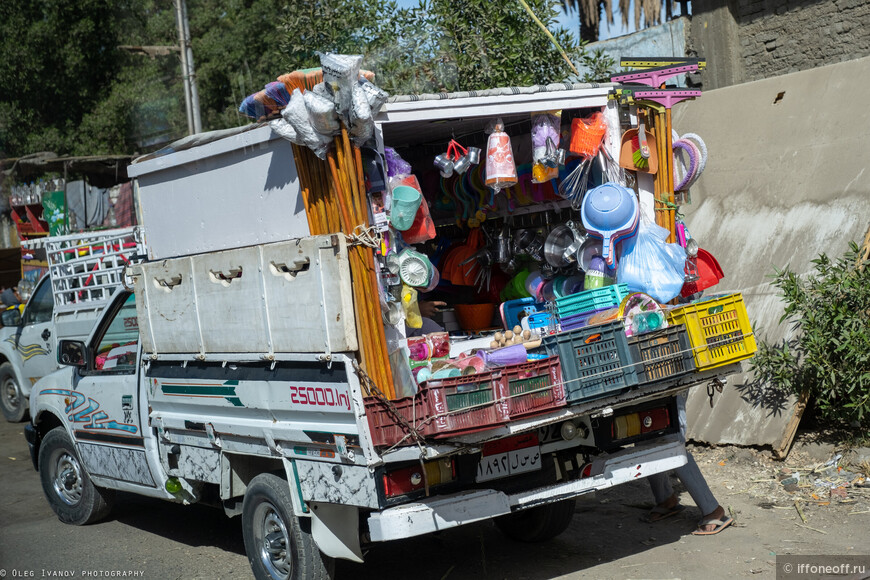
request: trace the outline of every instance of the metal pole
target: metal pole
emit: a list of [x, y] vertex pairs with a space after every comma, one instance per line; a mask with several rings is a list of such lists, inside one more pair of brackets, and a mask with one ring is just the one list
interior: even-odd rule
[[189, 87], [191, 98], [191, 105], [194, 133], [200, 133], [202, 130], [200, 113], [200, 109], [192, 48], [190, 38], [189, 24], [185, 0], [180, 0], [182, 10], [184, 41], [183, 47], [186, 52], [187, 72]]
[[192, 112], [191, 93], [189, 83], [186, 44], [184, 29], [185, 31], [184, 20], [184, 11], [182, 5], [182, 0], [175, 0], [176, 11], [182, 69], [182, 74], [185, 99], [188, 133], [191, 134], [195, 133]]

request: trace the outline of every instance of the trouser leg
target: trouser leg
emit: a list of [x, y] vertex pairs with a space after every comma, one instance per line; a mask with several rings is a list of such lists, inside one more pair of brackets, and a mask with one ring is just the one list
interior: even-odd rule
[[653, 474], [647, 478], [656, 504], [662, 504], [673, 495], [673, 489], [669, 480], [668, 472]]
[[719, 505], [700, 470], [691, 453], [687, 452], [687, 464], [675, 470], [677, 475], [691, 496], [703, 515], [712, 513]]

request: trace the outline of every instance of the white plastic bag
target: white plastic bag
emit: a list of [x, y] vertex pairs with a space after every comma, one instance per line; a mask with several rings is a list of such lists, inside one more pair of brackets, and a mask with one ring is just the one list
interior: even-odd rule
[[353, 93], [352, 108], [350, 118], [350, 128], [349, 132], [354, 144], [361, 147], [371, 138], [374, 132], [374, 123], [371, 108], [367, 99], [365, 92], [361, 86], [358, 84], [353, 87]]
[[340, 124], [336, 112], [335, 105], [331, 99], [322, 96], [311, 91], [306, 91], [303, 95], [310, 122], [315, 131], [326, 136], [332, 136], [340, 133]]
[[329, 85], [336, 97], [335, 101], [338, 115], [347, 122], [349, 119], [353, 97], [353, 88], [357, 85], [362, 57], [361, 55], [346, 55], [331, 53], [319, 53], [324, 81]]
[[617, 274], [617, 281], [628, 285], [629, 290], [648, 294], [661, 303], [668, 302], [680, 294], [684, 282], [685, 250], [677, 244], [667, 244], [666, 240], [669, 234], [668, 230], [652, 223], [642, 211], [636, 235], [622, 242], [622, 256], [619, 262]]
[[282, 137], [295, 144], [302, 144], [300, 138], [299, 140], [295, 130], [287, 121], [282, 118], [270, 121], [270, 127]]
[[300, 90], [298, 88], [294, 90], [289, 103], [282, 112], [283, 119], [288, 122], [296, 132], [298, 141], [294, 141], [309, 148], [321, 159], [325, 159], [327, 147], [331, 141], [331, 137], [320, 134], [313, 128], [310, 121], [308, 111], [305, 104], [305, 100]]

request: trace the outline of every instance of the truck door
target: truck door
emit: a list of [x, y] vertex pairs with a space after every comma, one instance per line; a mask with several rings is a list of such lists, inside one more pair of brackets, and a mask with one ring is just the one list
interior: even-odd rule
[[89, 363], [78, 371], [78, 380], [71, 394], [69, 416], [82, 461], [90, 474], [143, 485], [155, 486], [146, 458], [141, 422], [141, 403], [138, 392], [140, 340], [136, 314], [135, 295], [129, 292], [120, 292], [106, 310], [88, 346]]
[[[30, 385], [40, 378], [58, 369], [55, 351], [57, 336], [56, 338], [52, 317], [54, 305], [49, 276], [45, 276], [38, 284], [23, 313], [22, 322], [18, 332], [7, 340], [14, 341], [13, 345], [21, 357], [21, 368], [24, 380], [29, 381]], [[30, 388], [24, 387], [25, 392], [29, 392]]]

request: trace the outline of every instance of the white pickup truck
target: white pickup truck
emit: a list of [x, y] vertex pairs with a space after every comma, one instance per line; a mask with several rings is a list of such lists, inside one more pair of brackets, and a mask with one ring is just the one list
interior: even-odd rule
[[[290, 145], [266, 126], [132, 165], [129, 173], [138, 177], [149, 242], [149, 261], [131, 267], [132, 289], [120, 288], [86, 340], [61, 340], [58, 355], [65, 368], [39, 381], [31, 396], [32, 422], [25, 431], [48, 501], [62, 522], [81, 525], [106, 516], [118, 490], [179, 502], [216, 501], [230, 516], [241, 515], [246, 549], [255, 578], [324, 578], [332, 575], [335, 557], [362, 563], [364, 546], [428, 533], [491, 518], [511, 537], [536, 542], [562, 533], [572, 520], [574, 499], [583, 494], [679, 467], [687, 462], [677, 420], [676, 394], [740, 369], [739, 363], [652, 382], [544, 413], [511, 420], [487, 430], [440, 438], [422, 438], [411, 446], [376, 445], [358, 364], [347, 239], [343, 235], [309, 236]], [[388, 103], [377, 122], [380, 139], [392, 126], [391, 139], [416, 139], [440, 119], [480, 120], [494, 113], [524, 115], [541, 109], [606, 108], [608, 88], [590, 86], [552, 92]]]
[[140, 228], [125, 228], [51, 237], [28, 243], [38, 243], [45, 249], [50, 272], [38, 282], [22, 313], [15, 309], [4, 311], [0, 332], [0, 407], [6, 420], [13, 422], [22, 421], [26, 415], [31, 386], [40, 378], [58, 369], [56, 345], [59, 338], [82, 339], [87, 337], [99, 315], [117, 286], [131, 257], [144, 252]]

